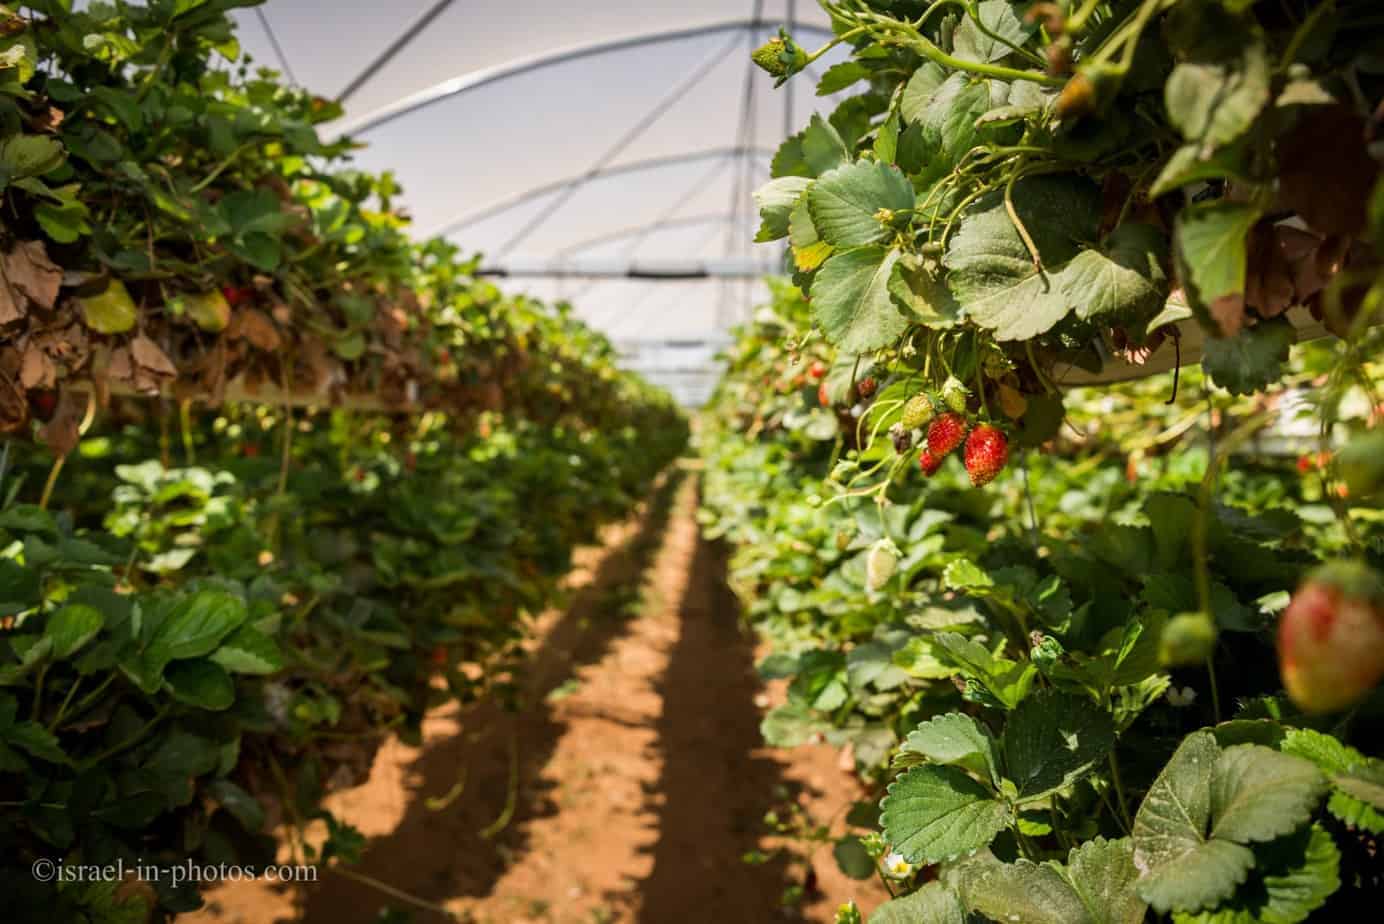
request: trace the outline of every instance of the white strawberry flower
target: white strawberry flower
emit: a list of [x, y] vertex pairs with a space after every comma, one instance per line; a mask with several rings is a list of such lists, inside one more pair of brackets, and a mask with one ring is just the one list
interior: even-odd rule
[[891, 878], [902, 879], [911, 875], [916, 868], [899, 853], [895, 851], [887, 855], [883, 861], [884, 873]]

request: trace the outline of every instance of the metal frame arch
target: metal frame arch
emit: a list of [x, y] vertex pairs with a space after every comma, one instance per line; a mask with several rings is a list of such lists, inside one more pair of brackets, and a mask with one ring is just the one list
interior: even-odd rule
[[[343, 123], [340, 127], [340, 134], [364, 134], [442, 101], [487, 85], [532, 71], [594, 56], [613, 53], [641, 46], [679, 41], [733, 31], [748, 32], [763, 28], [767, 24], [764, 20], [742, 19], [662, 32], [655, 32], [572, 46], [496, 65], [450, 79], [403, 98], [374, 112]], [[380, 60], [370, 66], [377, 72], [417, 35], [417, 31], [402, 42], [397, 41]], [[828, 27], [799, 23], [796, 27], [798, 34], [834, 35]]]
[[446, 236], [520, 206], [545, 195], [552, 194], [581, 181], [597, 181], [622, 175], [750, 154], [757, 156], [765, 155], [772, 156], [773, 150], [768, 148], [744, 149], [733, 145], [680, 154], [648, 158], [608, 167], [595, 171], [572, 175], [533, 187], [455, 219], [440, 227], [427, 233], [427, 237]]

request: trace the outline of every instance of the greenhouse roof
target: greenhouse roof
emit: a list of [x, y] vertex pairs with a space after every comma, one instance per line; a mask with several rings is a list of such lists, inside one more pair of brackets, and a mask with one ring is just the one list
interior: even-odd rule
[[342, 102], [346, 116], [327, 128], [367, 143], [357, 158], [362, 169], [395, 171], [419, 237], [444, 235], [467, 250], [484, 252], [486, 269], [505, 276], [505, 288], [573, 302], [579, 314], [617, 340], [641, 369], [669, 368], [680, 391], [707, 379], [707, 364], [723, 331], [743, 318], [762, 291], [756, 277], [779, 266], [779, 251], [752, 242], [757, 223], [749, 193], [766, 179], [769, 160], [779, 141], [832, 102], [811, 96], [806, 80], [774, 91], [772, 80], [752, 66], [748, 52], [789, 23], [809, 46], [826, 37], [829, 23], [818, 5], [785, 0], [602, 2], [559, 0], [482, 4], [449, 0], [273, 0], [238, 13], [242, 46], [258, 64], [279, 68], [293, 82]]

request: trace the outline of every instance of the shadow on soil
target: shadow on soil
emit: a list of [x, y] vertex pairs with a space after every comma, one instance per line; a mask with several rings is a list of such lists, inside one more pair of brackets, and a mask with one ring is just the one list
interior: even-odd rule
[[737, 600], [725, 582], [726, 566], [724, 550], [699, 538], [679, 614], [681, 634], [660, 684], [665, 706], [656, 727], [663, 768], [659, 781], [647, 796], [659, 818], [657, 842], [650, 848], [654, 868], [645, 880], [631, 884], [641, 924], [670, 924], [711, 918], [722, 924], [762, 924], [783, 918], [778, 906], [789, 874], [782, 860], [754, 866], [743, 863], [740, 857], [756, 848], [782, 779], [780, 764], [764, 751], [754, 699], [760, 688], [754, 669], [753, 644], [740, 630]]
[[[408, 771], [410, 804], [398, 829], [373, 841], [357, 871], [433, 903], [489, 894], [509, 864], [522, 862], [528, 846], [524, 822], [560, 811], [542, 774], [567, 726], [545, 697], [579, 668], [600, 660], [641, 610], [640, 587], [668, 534], [669, 522], [686, 473], [676, 472], [653, 495], [635, 532], [601, 561], [593, 581], [578, 593], [535, 656], [526, 683], [528, 706], [517, 715], [483, 703], [462, 714], [459, 734], [430, 744]], [[754, 847], [780, 775], [778, 763], [753, 753], [760, 746], [752, 645], [739, 631], [736, 600], [725, 584], [725, 562], [718, 549], [698, 539], [685, 596], [677, 602], [682, 633], [659, 685], [665, 706], [656, 727], [663, 770], [656, 790], [645, 793], [659, 826], [652, 873], [643, 881], [630, 881], [626, 894], [606, 896], [615, 907], [638, 908], [640, 924], [678, 924], [713, 914], [720, 924], [763, 924], [774, 919], [787, 874], [781, 863], [749, 868], [739, 858]], [[380, 916], [388, 906], [404, 907], [373, 888], [330, 874], [300, 897], [301, 923], [352, 924], [383, 920], [442, 921], [440, 914], [414, 909], [411, 916]], [[442, 812], [426, 808], [425, 799], [451, 790], [466, 767], [465, 795]], [[499, 834], [488, 840], [480, 833], [495, 824], [508, 802], [514, 811]]]

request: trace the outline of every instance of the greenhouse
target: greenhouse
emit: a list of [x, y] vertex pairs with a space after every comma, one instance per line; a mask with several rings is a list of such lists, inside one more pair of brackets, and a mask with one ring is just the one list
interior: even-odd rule
[[478, 3], [424, 0], [33, 0], [0, 7], [0, 918], [22, 924], [685, 924], [1288, 924], [1374, 920], [1384, 888], [1384, 8], [1374, 0], [817, 0]]

